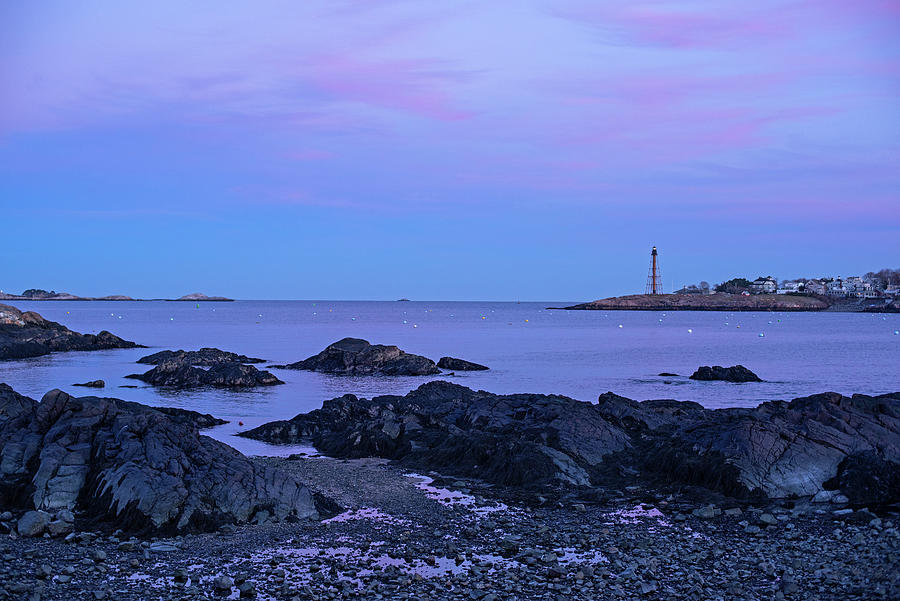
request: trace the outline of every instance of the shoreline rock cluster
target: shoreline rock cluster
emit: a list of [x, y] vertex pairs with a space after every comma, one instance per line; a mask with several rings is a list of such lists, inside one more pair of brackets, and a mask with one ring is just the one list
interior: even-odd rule
[[281, 471], [260, 467], [229, 446], [198, 433], [198, 425], [207, 426], [214, 417], [180, 409], [157, 409], [113, 398], [73, 397], [57, 389], [46, 394], [40, 403], [17, 393], [5, 384], [0, 384], [0, 501], [3, 507], [46, 512], [32, 517], [49, 528], [49, 512], [77, 511], [87, 523], [98, 523], [132, 532], [155, 533], [213, 530], [224, 524], [245, 523], [252, 519], [316, 519], [319, 515], [313, 494], [302, 482]]
[[750, 370], [742, 365], [729, 366], [731, 367], [713, 366], [700, 366], [689, 378], [693, 380], [706, 381], [725, 381], [738, 383], [753, 382], [762, 382], [763, 380]]
[[97, 334], [83, 334], [72, 331], [58, 323], [47, 320], [35, 312], [23, 312], [12, 306], [0, 304], [0, 360], [18, 359], [42, 356], [54, 352], [99, 350], [125, 348], [138, 348], [142, 345], [120, 338], [105, 330]]
[[399, 460], [403, 465], [481, 479], [502, 486], [530, 488], [572, 486], [606, 490], [643, 483], [661, 487], [696, 486], [738, 498], [784, 498], [808, 496], [835, 489], [857, 504], [886, 505], [900, 503], [900, 393], [875, 397], [828, 393], [787, 401], [771, 401], [750, 409], [705, 409], [697, 403], [665, 400], [637, 402], [611, 393], [602, 394], [597, 405], [555, 395], [497, 395], [441, 381], [430, 382], [403, 396], [378, 396], [370, 400], [347, 395], [324, 402], [322, 408], [287, 420], [267, 423], [239, 435], [272, 443], [312, 442], [321, 453], [340, 458], [380, 457]]
[[490, 369], [483, 365], [451, 357], [443, 357], [438, 364], [426, 357], [405, 352], [393, 345], [372, 344], [362, 339], [348, 337], [331, 344], [319, 353], [304, 360], [289, 364], [270, 366], [276, 368], [315, 371], [329, 374], [358, 376], [364, 375], [413, 376], [432, 375], [441, 374], [440, 368], [458, 371], [478, 371]]
[[127, 375], [126, 378], [138, 379], [153, 385], [183, 389], [207, 386], [230, 388], [245, 388], [276, 385], [285, 383], [269, 372], [258, 369], [246, 363], [261, 363], [263, 360], [213, 348], [203, 348], [197, 351], [175, 351], [165, 350], [141, 358], [136, 363], [151, 364], [156, 366], [144, 373]]

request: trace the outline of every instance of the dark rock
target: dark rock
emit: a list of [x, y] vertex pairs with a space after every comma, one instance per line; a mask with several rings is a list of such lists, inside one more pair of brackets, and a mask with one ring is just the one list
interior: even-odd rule
[[570, 486], [694, 485], [740, 497], [763, 496], [774, 498], [815, 495], [828, 483], [839, 487], [856, 502], [877, 504], [900, 500], [896, 463], [900, 462], [900, 395], [844, 397], [833, 392], [784, 402], [766, 402], [756, 408], [707, 410], [696, 403], [665, 400], [637, 402], [606, 392], [595, 405], [555, 395], [497, 395], [435, 380], [403, 396], [381, 396], [368, 400], [349, 395], [326, 401], [321, 409], [288, 420], [266, 424], [240, 435], [275, 443], [312, 442], [321, 453], [344, 458], [375, 456], [398, 460], [410, 466], [512, 486], [541, 487], [560, 482]]
[[[779, 401], [766, 402], [753, 409], [703, 410], [687, 420], [673, 424], [666, 432], [666, 440], [654, 443], [655, 452], [645, 452], [646, 461], [660, 469], [679, 469], [692, 460], [698, 461], [706, 474], [720, 473], [721, 486], [732, 476], [749, 491], [757, 490], [769, 497], [809, 496], [818, 493], [828, 481], [839, 475], [839, 465], [850, 457], [846, 466], [853, 466], [854, 457], [867, 456], [866, 467], [882, 466], [874, 474], [897, 473], [895, 465], [900, 461], [900, 394], [872, 397], [857, 394], [850, 398], [834, 393], [824, 393], [787, 402]], [[841, 487], [842, 493], [857, 495], [858, 502], [877, 501], [878, 493], [897, 499], [896, 479], [860, 476], [858, 480], [847, 476]], [[682, 451], [686, 458], [671, 466], [669, 458]]]
[[443, 369], [455, 371], [482, 371], [490, 369], [486, 366], [482, 365], [476, 363], [461, 359], [449, 357], [443, 357], [437, 362], [437, 367]]
[[365, 340], [353, 338], [345, 338], [332, 344], [320, 353], [305, 360], [290, 364], [272, 367], [306, 370], [345, 375], [430, 375], [441, 373], [432, 360], [422, 356], [406, 353], [395, 346], [373, 345]]
[[700, 366], [689, 378], [694, 380], [709, 381], [718, 380], [734, 382], [763, 382], [758, 376], [742, 365], [736, 365], [731, 367], [713, 366]]
[[206, 386], [223, 387], [251, 387], [283, 384], [284, 383], [268, 371], [262, 371], [250, 365], [234, 362], [217, 363], [206, 369], [192, 366], [187, 358], [181, 357], [160, 362], [152, 369], [142, 374], [133, 374], [125, 377], [138, 379], [156, 386], [166, 386], [180, 388], [189, 388]]
[[209, 367], [221, 363], [234, 362], [247, 364], [262, 363], [263, 359], [249, 357], [215, 348], [204, 347], [196, 351], [176, 350], [178, 351], [165, 350], [142, 357], [136, 362], [144, 364], [159, 364], [166, 361], [184, 359], [189, 365]]
[[838, 464], [836, 476], [824, 483], [825, 489], [840, 490], [847, 496], [846, 500], [854, 504], [885, 505], [900, 500], [900, 463], [896, 455], [891, 459], [875, 451], [870, 450], [848, 455]]
[[223, 420], [215, 417], [210, 414], [205, 414], [198, 412], [181, 408], [167, 407], [155, 407], [154, 409], [175, 419], [184, 420], [198, 429], [205, 429], [229, 423], [227, 420]]
[[11, 306], [0, 304], [0, 360], [15, 359], [47, 355], [52, 352], [73, 351], [84, 351], [121, 348], [130, 348], [141, 347], [135, 343], [124, 340], [104, 330], [97, 334], [82, 334], [72, 331], [58, 323], [47, 320], [35, 312], [22, 312]]
[[397, 459], [462, 476], [473, 476], [504, 484], [533, 486], [555, 481], [579, 485], [590, 485], [590, 476], [583, 466], [598, 464], [606, 454], [626, 448], [630, 438], [622, 428], [606, 420], [594, 405], [560, 396], [530, 394], [516, 395], [495, 395], [436, 380], [423, 385], [403, 397], [383, 396], [368, 400], [349, 395], [326, 401], [321, 409], [297, 416], [291, 420], [266, 424], [241, 435], [271, 442], [292, 442], [309, 439], [324, 453], [340, 457], [376, 456]]
[[95, 380], [83, 383], [78, 383], [72, 385], [74, 386], [86, 387], [97, 388], [105, 388], [105, 380]]
[[92, 397], [75, 398], [56, 389], [30, 407], [4, 389], [0, 392], [0, 460], [0, 505], [40, 510], [79, 509], [87, 520], [100, 522], [132, 532], [212, 531], [223, 523], [246, 523], [258, 510], [267, 509], [280, 519], [292, 515], [302, 519], [318, 516], [312, 493], [291, 474], [253, 463], [229, 446], [199, 434], [189, 420], [174, 418], [147, 406], [115, 399]]
[[662, 372], [657, 375], [664, 377], [678, 377], [678, 374], [674, 373], [666, 372]]

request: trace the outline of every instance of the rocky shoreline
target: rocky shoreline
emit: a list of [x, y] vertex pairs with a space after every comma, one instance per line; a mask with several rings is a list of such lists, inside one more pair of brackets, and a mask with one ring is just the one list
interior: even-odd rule
[[272, 443], [312, 443], [321, 453], [340, 458], [379, 457], [396, 460], [406, 466], [488, 481], [494, 485], [539, 491], [583, 489], [583, 493], [602, 498], [627, 486], [654, 486], [661, 491], [691, 485], [736, 498], [786, 499], [840, 493], [859, 505], [900, 507], [900, 393], [874, 397], [828, 393], [788, 401], [771, 401], [749, 409], [705, 409], [697, 403], [666, 400], [637, 402], [611, 393], [602, 394], [595, 404], [556, 395], [526, 394], [498, 395], [442, 381], [431, 381], [403, 396], [387, 395], [367, 399], [349, 395], [325, 401], [321, 409], [260, 426], [239, 435]]
[[477, 482], [412, 474], [382, 460], [367, 459], [346, 461], [314, 457], [294, 460], [253, 458], [262, 467], [288, 472], [320, 494], [335, 498], [343, 508], [336, 516], [317, 522], [270, 522], [166, 538], [132, 538], [120, 532], [79, 530], [64, 539], [9, 537], [0, 541], [0, 598], [56, 600], [199, 600], [250, 598], [265, 600], [354, 599], [463, 600], [727, 599], [734, 600], [802, 599], [807, 600], [896, 599], [900, 592], [900, 538], [895, 520], [830, 504], [699, 504], [688, 494], [659, 495], [644, 489], [625, 490], [620, 498], [602, 504], [588, 499], [540, 500], [520, 504]]
[[0, 304], [0, 360], [17, 359], [42, 356], [53, 352], [76, 351], [86, 351], [123, 348], [137, 348], [142, 346], [120, 338], [104, 330], [95, 335], [75, 332], [58, 323], [46, 319], [34, 312], [23, 312], [12, 306]]

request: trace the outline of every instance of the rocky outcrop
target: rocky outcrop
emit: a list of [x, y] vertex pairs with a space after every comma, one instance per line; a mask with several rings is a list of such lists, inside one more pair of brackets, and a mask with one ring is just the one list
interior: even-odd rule
[[272, 366], [277, 368], [306, 370], [345, 375], [394, 375], [413, 376], [438, 374], [440, 371], [432, 360], [422, 356], [407, 353], [392, 345], [373, 345], [365, 340], [354, 338], [345, 338], [330, 345], [320, 353], [305, 360], [286, 365]]
[[[132, 532], [157, 533], [212, 530], [225, 523], [245, 523], [260, 511], [282, 520], [316, 518], [317, 512], [313, 496], [306, 486], [289, 474], [252, 462], [227, 445], [201, 435], [189, 418], [172, 416], [144, 405], [108, 398], [88, 397], [76, 398], [58, 390], [47, 393], [39, 404], [0, 384], [0, 506], [49, 512], [75, 509], [88, 519]], [[36, 531], [42, 516], [31, 516], [23, 528]]]
[[450, 357], [443, 357], [437, 362], [437, 367], [442, 369], [454, 371], [482, 371], [490, 369], [486, 366], [482, 365], [462, 359]]
[[105, 330], [97, 334], [82, 334], [72, 331], [58, 323], [47, 320], [35, 312], [23, 312], [9, 305], [0, 304], [0, 360], [27, 358], [46, 355], [52, 352], [73, 351], [84, 351], [121, 348], [133, 348], [142, 346], [133, 342], [122, 339]]
[[286, 442], [310, 439], [321, 452], [340, 457], [376, 456], [403, 460], [407, 463], [481, 478], [508, 485], [532, 485], [556, 482], [585, 485], [591, 483], [586, 467], [599, 463], [605, 455], [626, 448], [630, 438], [623, 429], [605, 420], [592, 404], [560, 396], [523, 394], [500, 396], [436, 380], [423, 385], [404, 396], [382, 396], [369, 400], [350, 395], [324, 402], [322, 409], [299, 415], [291, 420], [266, 424], [241, 435], [271, 442]]
[[194, 366], [204, 366], [208, 367], [219, 363], [230, 362], [249, 364], [263, 363], [263, 359], [250, 357], [214, 348], [205, 347], [195, 351], [179, 350], [175, 351], [169, 350], [160, 351], [140, 358], [137, 363], [155, 365], [165, 361], [176, 360], [183, 360], [187, 363]]
[[[680, 310], [703, 311], [819, 311], [828, 309], [829, 303], [821, 298], [811, 296], [763, 294], [746, 296], [739, 294], [717, 293], [712, 295], [684, 294], [629, 295], [602, 299], [562, 308], [570, 310], [640, 310], [667, 311]], [[559, 307], [549, 307], [556, 310]]]
[[198, 292], [185, 295], [174, 300], [177, 301], [191, 301], [195, 302], [199, 301], [210, 302], [224, 302], [222, 301], [233, 302], [234, 299], [220, 296], [209, 296]]
[[90, 381], [82, 383], [76, 383], [72, 386], [86, 387], [95, 388], [105, 388], [105, 380], [93, 380], [95, 381]]
[[762, 382], [763, 380], [750, 370], [742, 365], [729, 366], [731, 367], [713, 366], [700, 366], [690, 377], [690, 379], [704, 381], [725, 381], [741, 383], [748, 382]]
[[279, 385], [284, 383], [268, 371], [262, 371], [252, 366], [236, 362], [215, 363], [207, 369], [193, 366], [186, 357], [163, 360], [150, 370], [142, 374], [132, 374], [125, 377], [141, 380], [153, 385], [180, 388], [191, 388], [207, 386], [233, 388]]
[[833, 392], [787, 402], [772, 401], [751, 409], [705, 409], [697, 403], [660, 400], [638, 402], [607, 392], [594, 404], [552, 395], [497, 395], [435, 380], [403, 396], [382, 396], [368, 400], [349, 395], [326, 401], [321, 409], [283, 421], [266, 424], [241, 435], [274, 443], [310, 441], [323, 453], [339, 457], [377, 456], [398, 460], [412, 466], [481, 479], [508, 486], [584, 486], [617, 487], [639, 484], [701, 486], [735, 496], [759, 495], [774, 498], [811, 495], [835, 487], [856, 503], [900, 503], [900, 395], [844, 397]]

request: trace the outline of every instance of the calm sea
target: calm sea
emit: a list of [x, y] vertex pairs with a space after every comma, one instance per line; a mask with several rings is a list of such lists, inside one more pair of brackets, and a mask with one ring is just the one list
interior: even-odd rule
[[[545, 310], [565, 303], [435, 302], [243, 301], [226, 303], [55, 301], [51, 302], [13, 302], [19, 309], [36, 311], [75, 330], [95, 333], [103, 329], [153, 348], [65, 353], [21, 361], [0, 362], [0, 382], [37, 399], [55, 387], [79, 396], [97, 393], [154, 405], [185, 407], [232, 421], [207, 433], [249, 454], [283, 454], [296, 451], [297, 447], [274, 447], [232, 436], [235, 431], [318, 408], [323, 400], [348, 393], [366, 396], [388, 393], [402, 394], [438, 376], [353, 378], [286, 370], [273, 370], [287, 385], [247, 391], [208, 390], [170, 392], [123, 377], [147, 369], [134, 363], [139, 357], [159, 349], [194, 349], [209, 345], [282, 364], [304, 359], [340, 338], [354, 336], [437, 359], [447, 354], [491, 366], [490, 372], [459, 373], [446, 379], [469, 387], [499, 393], [531, 392], [556, 393], [591, 402], [607, 390], [638, 400], [666, 398], [697, 401], [708, 407], [753, 406], [764, 400], [785, 399], [826, 391], [873, 394], [900, 390], [900, 315], [840, 313], [609, 312]], [[701, 364], [747, 365], [767, 382], [740, 384], [690, 381], [686, 376]], [[72, 386], [73, 382], [104, 379], [108, 387], [101, 392]], [[659, 372], [677, 372], [681, 377], [658, 377]], [[139, 389], [118, 388], [126, 384], [139, 384]]]

